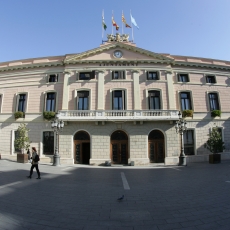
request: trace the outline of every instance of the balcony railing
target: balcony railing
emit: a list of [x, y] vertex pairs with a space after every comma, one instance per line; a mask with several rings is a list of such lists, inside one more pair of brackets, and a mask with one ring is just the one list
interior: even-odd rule
[[178, 111], [176, 110], [140, 110], [142, 111], [136, 110], [102, 110], [104, 111], [96, 110], [69, 110], [67, 111], [59, 111], [59, 119], [66, 121], [91, 121], [89, 120], [96, 121], [110, 121], [108, 120], [115, 121], [125, 121], [130, 120], [134, 121], [155, 120], [178, 120]]

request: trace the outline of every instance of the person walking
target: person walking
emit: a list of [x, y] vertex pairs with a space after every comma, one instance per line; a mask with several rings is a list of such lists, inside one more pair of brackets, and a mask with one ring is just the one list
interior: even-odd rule
[[27, 177], [31, 179], [33, 172], [33, 170], [35, 167], [38, 175], [38, 178], [35, 179], [41, 179], [40, 174], [39, 167], [38, 169], [39, 154], [38, 156], [37, 151], [35, 147], [32, 147], [32, 158], [31, 156], [32, 162], [31, 164], [30, 175]]

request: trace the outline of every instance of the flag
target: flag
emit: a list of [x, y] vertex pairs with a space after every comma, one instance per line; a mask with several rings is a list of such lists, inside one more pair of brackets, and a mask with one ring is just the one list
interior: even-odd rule
[[118, 25], [114, 20], [113, 15], [112, 18], [112, 25], [116, 27], [116, 30], [119, 30], [119, 26]]
[[131, 23], [139, 29], [139, 28], [135, 20], [132, 16], [130, 12], [131, 22]]
[[105, 31], [107, 27], [104, 20], [104, 15], [102, 15], [102, 26]]
[[126, 20], [123, 13], [122, 14], [122, 21], [125, 25], [127, 28], [131, 28], [131, 26], [127, 24]]

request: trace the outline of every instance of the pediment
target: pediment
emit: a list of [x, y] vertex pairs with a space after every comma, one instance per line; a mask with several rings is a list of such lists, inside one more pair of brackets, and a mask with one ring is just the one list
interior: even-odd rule
[[[77, 54], [67, 56], [65, 60], [63, 61], [67, 64], [70, 64], [80, 62], [92, 62], [97, 63], [95, 62], [110, 61], [127, 61], [144, 62], [142, 61], [151, 62], [171, 63], [175, 60], [174, 59], [165, 55], [159, 54], [146, 50], [139, 48], [135, 46], [119, 42], [112, 42], [114, 43], [109, 43], [105, 45], [100, 46], [100, 47]], [[115, 50], [119, 50], [122, 52], [123, 56], [120, 58], [115, 58], [113, 54]]]

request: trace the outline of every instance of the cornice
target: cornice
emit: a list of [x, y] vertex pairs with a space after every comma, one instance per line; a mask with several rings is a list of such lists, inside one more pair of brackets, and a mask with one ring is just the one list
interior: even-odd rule
[[62, 62], [52, 62], [48, 63], [47, 62], [43, 63], [36, 63], [32, 64], [22, 65], [9, 66], [0, 68], [0, 72], [4, 72], [9, 71], [16, 70], [31, 69], [38, 68], [51, 67], [64, 66], [64, 63]]
[[230, 66], [217, 65], [211, 64], [200, 63], [192, 62], [186, 62], [174, 61], [176, 62], [172, 63], [172, 66], [178, 67], [179, 66], [183, 66], [187, 67], [185, 66], [194, 67], [207, 68], [214, 69], [229, 70], [230, 70]]

